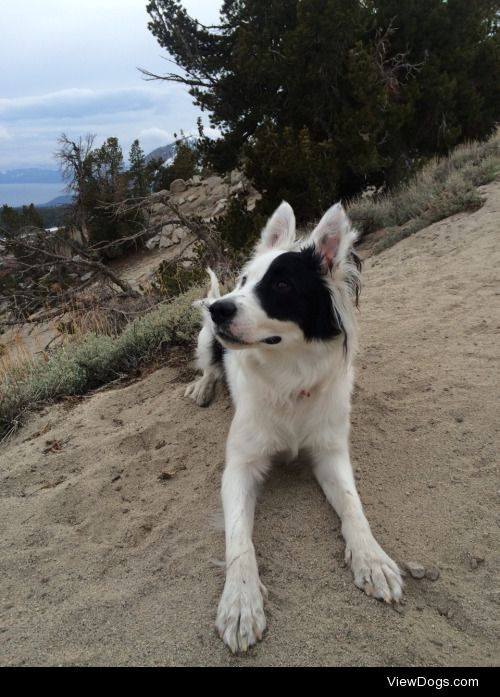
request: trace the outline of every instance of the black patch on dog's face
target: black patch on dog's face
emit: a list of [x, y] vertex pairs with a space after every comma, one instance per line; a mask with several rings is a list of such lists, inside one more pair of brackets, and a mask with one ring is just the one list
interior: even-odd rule
[[271, 264], [260, 282], [256, 285], [255, 292], [264, 311], [271, 318], [296, 323], [302, 330], [306, 340], [330, 340], [342, 333], [343, 329], [340, 319], [334, 310], [331, 293], [323, 277], [321, 258], [312, 245], [298, 252], [286, 252], [277, 257]]

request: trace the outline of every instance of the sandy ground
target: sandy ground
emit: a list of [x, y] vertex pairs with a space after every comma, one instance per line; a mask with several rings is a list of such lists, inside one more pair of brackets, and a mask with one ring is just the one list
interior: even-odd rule
[[366, 513], [380, 542], [399, 562], [417, 562], [440, 568], [439, 580], [407, 578], [406, 603], [401, 613], [364, 595], [352, 583], [350, 571], [344, 567], [339, 522], [304, 464], [276, 467], [263, 490], [256, 519], [255, 538], [262, 578], [270, 592], [267, 604], [268, 629], [264, 641], [244, 656], [233, 657], [213, 633], [215, 610], [223, 584], [223, 571], [215, 562], [223, 558], [223, 536], [216, 524], [225, 439], [232, 409], [223, 390], [209, 409], [200, 409], [183, 397], [187, 372], [166, 366], [136, 383], [51, 407], [36, 415], [0, 453], [0, 664], [5, 665], [423, 665], [499, 665], [498, 634], [500, 613], [498, 507], [500, 492], [495, 468], [499, 437], [498, 384], [500, 182], [484, 187], [488, 203], [476, 213], [458, 215], [430, 227], [366, 262], [360, 317], [362, 335], [353, 412], [352, 456]]

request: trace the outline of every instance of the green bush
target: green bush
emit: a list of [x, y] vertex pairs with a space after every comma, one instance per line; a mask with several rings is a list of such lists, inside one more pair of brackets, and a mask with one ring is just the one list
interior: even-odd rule
[[237, 252], [239, 256], [243, 256], [249, 252], [259, 237], [267, 218], [260, 210], [259, 202], [254, 211], [248, 211], [246, 205], [246, 201], [243, 197], [231, 199], [226, 211], [218, 218], [216, 223], [217, 229], [221, 236], [222, 242], [230, 247], [233, 252]]

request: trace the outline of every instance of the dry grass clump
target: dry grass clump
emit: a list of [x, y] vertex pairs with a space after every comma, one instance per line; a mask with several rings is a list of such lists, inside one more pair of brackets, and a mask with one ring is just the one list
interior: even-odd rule
[[351, 202], [348, 207], [350, 217], [362, 236], [379, 229], [385, 229], [386, 233], [374, 248], [374, 252], [378, 253], [400, 240], [437, 221], [464, 210], [476, 210], [482, 206], [484, 199], [477, 191], [477, 187], [492, 181], [500, 176], [500, 129], [488, 141], [467, 143], [459, 146], [446, 157], [434, 158], [423, 167], [408, 183], [393, 191], [371, 198], [359, 198]]
[[22, 421], [25, 414], [36, 405], [64, 396], [83, 394], [91, 389], [124, 375], [149, 360], [161, 350], [168, 346], [192, 344], [199, 327], [199, 311], [192, 307], [193, 300], [202, 297], [204, 291], [196, 287], [152, 311], [134, 320], [116, 337], [105, 334], [88, 333], [55, 351], [53, 355], [42, 360], [27, 359], [24, 363], [19, 361], [15, 367], [11, 366], [0, 375], [0, 439], [14, 432]]

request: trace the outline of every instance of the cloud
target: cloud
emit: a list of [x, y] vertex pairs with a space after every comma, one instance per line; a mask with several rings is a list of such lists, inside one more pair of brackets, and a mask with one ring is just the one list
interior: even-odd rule
[[143, 148], [146, 152], [173, 142], [175, 139], [173, 133], [167, 131], [163, 129], [155, 127], [143, 129], [140, 131], [138, 137]]
[[[54, 152], [58, 149], [57, 140], [62, 132], [74, 139], [89, 133], [96, 134], [96, 147], [112, 136], [118, 137], [124, 153], [128, 153], [133, 140], [138, 137], [145, 153], [174, 141], [174, 133], [195, 131], [196, 119], [199, 113], [186, 91], [180, 87], [161, 84], [150, 87], [104, 90], [70, 89], [38, 96], [0, 99], [0, 122], [5, 127], [0, 132], [0, 169], [40, 166], [54, 166]], [[7, 114], [22, 113], [22, 118], [4, 118]]]
[[9, 141], [13, 138], [12, 137], [5, 127], [0, 124], [0, 141]]
[[5, 121], [13, 121], [39, 119], [83, 118], [98, 115], [107, 115], [128, 112], [135, 112], [155, 109], [161, 101], [165, 100], [167, 90], [160, 94], [157, 90], [146, 87], [97, 90], [72, 88], [37, 96], [19, 97], [14, 98], [0, 99], [0, 117]]
[[[88, 0], [84, 3], [61, 0], [23, 0], [22, 42], [19, 41], [19, 3], [2, 3], [2, 40], [0, 44], [0, 65], [15, 65], [15, 70], [3, 70], [0, 100], [0, 169], [54, 165], [53, 154], [57, 147], [57, 139], [63, 132], [73, 139], [88, 133], [96, 133], [96, 145], [110, 136], [117, 136], [125, 154], [134, 139], [139, 138], [145, 151], [173, 141], [173, 132], [195, 130], [199, 109], [193, 105], [192, 99], [181, 85], [143, 81], [136, 67], [140, 66], [160, 74], [167, 70], [164, 58], [166, 54], [146, 26], [150, 18], [146, 11], [146, 2], [138, 0]], [[203, 22], [210, 24], [216, 21], [222, 0], [186, 0], [187, 9]], [[208, 122], [207, 114], [201, 114], [204, 122]]]

